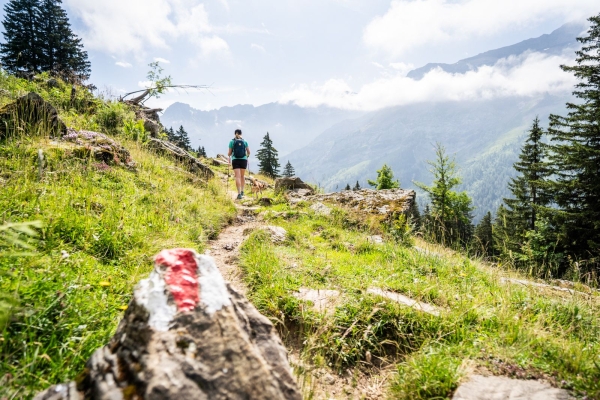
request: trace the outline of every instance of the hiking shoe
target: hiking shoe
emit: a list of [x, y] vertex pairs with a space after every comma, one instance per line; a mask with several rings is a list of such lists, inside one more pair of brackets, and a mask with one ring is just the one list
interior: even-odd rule
[[238, 200], [242, 199], [242, 195], [240, 192], [237, 197]]
[[243, 197], [244, 197], [244, 193], [242, 190], [241, 195]]

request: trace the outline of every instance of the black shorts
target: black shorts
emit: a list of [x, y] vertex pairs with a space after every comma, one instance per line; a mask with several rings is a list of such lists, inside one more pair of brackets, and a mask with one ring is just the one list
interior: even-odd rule
[[247, 169], [248, 161], [244, 159], [233, 159], [232, 162], [232, 168], [235, 169]]

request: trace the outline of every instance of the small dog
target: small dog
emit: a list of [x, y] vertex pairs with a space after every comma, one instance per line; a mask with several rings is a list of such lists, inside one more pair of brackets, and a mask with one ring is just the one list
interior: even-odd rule
[[250, 175], [248, 178], [250, 179], [251, 183], [251, 191], [255, 196], [255, 197], [260, 193], [261, 197], [262, 195], [262, 191], [266, 189], [267, 185], [263, 182], [259, 181]]

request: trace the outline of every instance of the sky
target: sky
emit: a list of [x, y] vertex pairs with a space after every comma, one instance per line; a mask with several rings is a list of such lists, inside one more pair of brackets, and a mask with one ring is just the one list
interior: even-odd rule
[[571, 90], [574, 79], [559, 69], [558, 65], [572, 60], [572, 55], [548, 56], [529, 54], [458, 76], [435, 70], [418, 82], [404, 76], [411, 69], [432, 62], [452, 63], [478, 53], [549, 33], [566, 22], [581, 21], [600, 12], [597, 0], [270, 0], [243, 1], [239, 0], [63, 0], [74, 30], [82, 39], [92, 64], [91, 81], [107, 96], [117, 96], [145, 87], [149, 62], [158, 61], [175, 84], [208, 85], [208, 90], [173, 91], [147, 103], [154, 107], [165, 107], [177, 101], [205, 110], [240, 104], [259, 105], [272, 102], [291, 102], [306, 107], [325, 105], [347, 109], [368, 110], [413, 102], [515, 95], [534, 95], [541, 92]]

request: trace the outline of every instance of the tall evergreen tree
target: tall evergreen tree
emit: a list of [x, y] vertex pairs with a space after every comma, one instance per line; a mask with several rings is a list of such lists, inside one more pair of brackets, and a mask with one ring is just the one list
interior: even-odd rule
[[61, 6], [63, 0], [12, 0], [5, 6], [4, 33], [5, 43], [0, 45], [0, 51], [4, 68], [13, 73], [20, 71], [30, 71], [35, 72], [48, 71], [59, 74], [64, 78], [80, 81], [86, 80], [90, 74], [90, 65], [87, 54], [84, 50], [80, 39], [71, 30], [67, 14]]
[[349, 184], [348, 182], [344, 190], [346, 191], [350, 191], [351, 189], [350, 185]]
[[42, 47], [38, 21], [40, 20], [39, 0], [11, 0], [4, 6], [5, 16], [2, 22], [5, 30], [4, 35], [5, 43], [0, 44], [0, 51], [3, 68], [13, 73], [20, 71], [29, 71], [40, 72], [42, 69]]
[[203, 146], [199, 146], [197, 151], [198, 157], [202, 157], [206, 158], [207, 156], [205, 149]]
[[355, 186], [353, 188], [354, 191], [360, 190], [361, 188], [361, 187], [358, 180], [357, 179]]
[[165, 132], [167, 136], [167, 140], [175, 144], [176, 144], [176, 138], [175, 133], [172, 127], [169, 127], [171, 128], [165, 130]]
[[282, 175], [286, 177], [291, 177], [295, 175], [295, 171], [289, 160], [288, 161], [284, 168], [283, 173]]
[[189, 137], [183, 126], [180, 126], [178, 130], [174, 133], [175, 143], [178, 146], [185, 150], [191, 150], [191, 145]]
[[429, 162], [434, 179], [431, 187], [419, 182], [414, 183], [429, 195], [431, 203], [430, 214], [425, 222], [429, 225], [424, 227], [434, 240], [444, 244], [458, 244], [463, 246], [470, 241], [473, 229], [472, 224], [472, 201], [466, 192], [457, 192], [453, 190], [461, 181], [457, 174], [455, 161], [445, 154], [445, 149], [439, 142], [436, 146], [436, 159]]
[[544, 133], [539, 124], [537, 116], [534, 120], [528, 136], [519, 156], [519, 161], [513, 165], [518, 175], [510, 180], [508, 187], [513, 197], [504, 199], [505, 208], [503, 217], [506, 225], [510, 225], [511, 235], [507, 237], [508, 242], [502, 246], [518, 254], [525, 244], [527, 231], [535, 231], [540, 209], [550, 204], [551, 198], [547, 190], [547, 183], [551, 170], [547, 163], [547, 146], [541, 141]]
[[589, 269], [599, 270], [600, 263], [600, 77], [600, 14], [589, 19], [591, 25], [586, 36], [576, 39], [582, 44], [582, 48], [576, 52], [576, 66], [560, 66], [564, 71], [572, 72], [579, 81], [573, 94], [581, 101], [577, 103], [567, 103], [567, 116], [551, 115], [548, 132], [553, 142], [551, 160], [555, 166], [555, 178], [550, 187], [555, 196], [556, 208], [548, 208], [552, 223], [559, 228], [557, 239], [563, 250], [580, 261], [589, 260]]
[[66, 11], [62, 7], [62, 0], [42, 0], [40, 6], [40, 17], [39, 30], [41, 34], [42, 50], [42, 59], [41, 68], [45, 71], [53, 71], [58, 73], [65, 74], [67, 78], [75, 77], [81, 81], [87, 80], [90, 74], [90, 63], [88, 59], [87, 53], [84, 49], [80, 39], [72, 32]]
[[474, 233], [474, 247], [477, 253], [482, 255], [488, 257], [495, 255], [494, 246], [493, 227], [492, 222], [492, 217], [491, 212], [488, 211], [479, 223], [475, 228]]
[[280, 165], [278, 159], [278, 154], [277, 150], [273, 147], [273, 143], [270, 137], [268, 131], [261, 143], [261, 148], [257, 151], [256, 156], [259, 161], [259, 172], [270, 177], [274, 178], [279, 175], [279, 171]]

